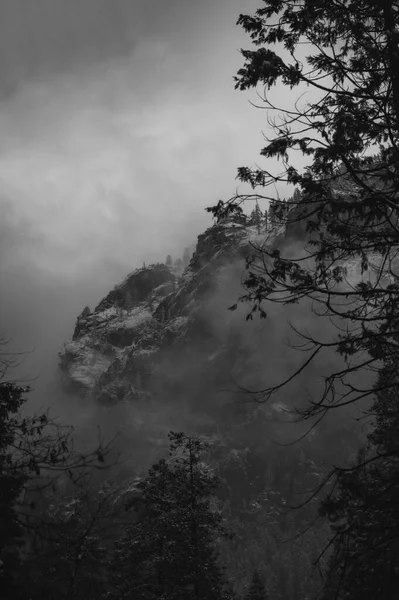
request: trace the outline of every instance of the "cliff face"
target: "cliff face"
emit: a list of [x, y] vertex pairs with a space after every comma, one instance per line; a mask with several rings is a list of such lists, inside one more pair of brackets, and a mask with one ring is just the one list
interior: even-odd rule
[[[224, 514], [232, 525], [241, 546], [240, 554], [251, 556], [259, 532], [274, 531], [276, 540], [285, 536], [287, 524], [287, 506], [303, 503], [303, 489], [314, 489], [329, 469], [330, 461], [341, 462], [356, 449], [357, 439], [352, 420], [337, 422], [334, 427], [318, 425], [305, 437], [309, 424], [297, 424], [291, 409], [303, 389], [308, 393], [309, 380], [295, 382], [294, 390], [264, 405], [254, 404], [245, 389], [259, 390], [292, 370], [286, 342], [288, 328], [281, 326], [287, 317], [281, 318], [282, 307], [268, 309], [268, 320], [245, 321], [250, 308], [241, 302], [235, 311], [227, 310], [244, 292], [241, 282], [245, 274], [245, 259], [254, 253], [253, 243], [282, 244], [285, 232], [278, 229], [258, 234], [257, 229], [227, 222], [210, 228], [199, 236], [194, 254], [184, 272], [160, 264], [144, 267], [131, 273], [102, 300], [92, 312], [87, 306], [78, 317], [73, 337], [60, 354], [60, 364], [66, 386], [90, 401], [105, 406], [101, 413], [112, 422], [114, 414], [133, 451], [136, 472], [142, 463], [148, 465], [164, 454], [167, 433], [171, 429], [205, 436], [210, 445], [208, 458], [223, 481], [218, 493]], [[294, 562], [298, 571], [307, 569], [306, 556], [298, 558], [292, 545], [287, 551], [287, 560], [281, 558], [281, 550], [269, 545], [273, 535], [266, 534], [259, 540], [259, 563], [266, 566], [267, 580], [273, 582], [283, 563], [289, 565], [283, 577], [289, 578]], [[245, 580], [246, 564], [236, 563], [237, 580]], [[298, 516], [298, 524], [292, 525], [291, 532], [302, 531], [302, 516]], [[292, 598], [297, 592], [297, 575], [292, 580]], [[313, 372], [310, 377], [316, 380], [320, 374]]]
[[[265, 354], [259, 343], [259, 325], [244, 322], [249, 306], [241, 305], [238, 311], [232, 312], [226, 309], [244, 292], [241, 284], [245, 268], [245, 258], [254, 253], [253, 243], [284, 243], [284, 231], [277, 229], [259, 234], [255, 228], [228, 222], [211, 227], [199, 236], [194, 254], [184, 271], [161, 264], [149, 265], [133, 272], [103, 298], [92, 312], [87, 306], [78, 317], [72, 339], [60, 353], [60, 363], [66, 387], [106, 405], [137, 400], [144, 398], [168, 402], [172, 397], [174, 401], [189, 402], [192, 408], [207, 405], [217, 407], [232, 395], [217, 392], [222, 388], [234, 388], [239, 383], [255, 389], [264, 385]], [[347, 264], [349, 277], [352, 281], [358, 278], [360, 271], [359, 262], [353, 261]], [[274, 407], [287, 419], [278, 401]], [[266, 341], [268, 355], [273, 354], [271, 343]]]
[[235, 318], [226, 308], [240, 291], [240, 278], [244, 265], [243, 260], [252, 250], [250, 242], [256, 233], [253, 228], [246, 228], [233, 223], [224, 223], [210, 228], [198, 238], [196, 249], [187, 268], [180, 274], [164, 264], [151, 265], [137, 270], [130, 274], [103, 299], [92, 312], [87, 306], [78, 317], [72, 341], [66, 343], [60, 355], [60, 366], [64, 374], [65, 385], [82, 395], [89, 396], [102, 403], [109, 404], [149, 397], [160, 399], [171, 394], [175, 397], [190, 394], [201, 395], [209, 386], [221, 383], [220, 372], [226, 372], [226, 361], [230, 361], [229, 371], [234, 370], [239, 348], [234, 346], [234, 326], [229, 332], [229, 323]]
[[[299, 236], [294, 232], [276, 228], [258, 233], [257, 228], [226, 222], [210, 228], [199, 236], [194, 254], [184, 271], [163, 264], [149, 265], [130, 274], [101, 300], [92, 312], [87, 306], [78, 317], [73, 337], [60, 353], [60, 364], [66, 388], [105, 408], [99, 412], [112, 421], [114, 415], [134, 451], [135, 470], [142, 463], [147, 466], [164, 454], [167, 433], [170, 429], [205, 435], [210, 445], [209, 458], [222, 480], [219, 496], [239, 541], [240, 556], [257, 556], [267, 581], [280, 585], [276, 573], [290, 582], [293, 598], [316, 595], [297, 588], [300, 572], [313, 573], [305, 555], [298, 554], [295, 540], [291, 546], [273, 545], [273, 539], [286, 539], [288, 530], [294, 541], [303, 530], [302, 512], [289, 524], [286, 507], [304, 502], [304, 490], [314, 490], [333, 464], [340, 464], [357, 451], [359, 440], [356, 418], [338, 417], [334, 423], [320, 423], [309, 432], [309, 423], [297, 424], [291, 408], [303, 397], [307, 400], [316, 387], [325, 365], [322, 361], [307, 375], [294, 381], [293, 387], [264, 405], [255, 404], [245, 389], [259, 390], [291, 374], [299, 353], [290, 354], [287, 341], [291, 329], [283, 323], [295, 316], [306, 330], [314, 325], [310, 311], [296, 306], [270, 305], [267, 320], [245, 321], [250, 307], [240, 302], [236, 311], [227, 310], [244, 292], [241, 282], [245, 276], [245, 259], [255, 253], [253, 243], [293, 247]], [[352, 284], [370, 276], [370, 271], [362, 275], [358, 260], [346, 264]], [[234, 569], [238, 580], [245, 581], [247, 567], [240, 559]], [[315, 503], [306, 509], [311, 522], [315, 516]], [[373, 257], [376, 270], [379, 265], [378, 257]]]

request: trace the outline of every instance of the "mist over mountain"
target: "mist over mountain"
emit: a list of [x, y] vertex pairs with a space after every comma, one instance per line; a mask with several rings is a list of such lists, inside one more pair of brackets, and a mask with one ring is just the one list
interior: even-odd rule
[[[166, 11], [163, 3], [125, 2], [36, 0], [29, 2], [4, 0], [0, 1], [0, 181], [0, 306], [1, 330], [13, 340], [15, 351], [33, 350], [16, 376], [35, 379], [36, 389], [54, 366], [54, 359], [63, 340], [68, 339], [70, 324], [82, 304], [93, 304], [132, 269], [148, 263], [164, 260], [166, 252], [180, 254], [210, 222], [203, 209], [204, 198], [227, 194], [238, 160], [246, 160], [259, 134], [255, 117], [244, 99], [237, 98], [231, 88], [231, 74], [240, 58], [236, 56], [237, 36], [235, 22], [240, 2], [200, 3], [170, 2]], [[253, 120], [254, 130], [250, 133], [238, 116], [242, 110]], [[204, 51], [204, 34], [210, 39]], [[231, 101], [226, 111], [226, 93]]]
[[[41, 319], [46, 318], [52, 334], [45, 358], [47, 374], [34, 385], [33, 402], [27, 405], [27, 415], [47, 406], [60, 421], [74, 426], [74, 445], [81, 451], [88, 451], [100, 439], [113, 440], [113, 451], [121, 453], [121, 463], [113, 468], [112, 479], [131, 492], [153, 464], [167, 454], [168, 432], [179, 430], [190, 436], [198, 436], [209, 444], [208, 460], [221, 479], [218, 501], [236, 541], [220, 543], [222, 562], [237, 593], [244, 593], [253, 569], [258, 569], [265, 580], [267, 591], [291, 599], [299, 588], [304, 595], [316, 593], [322, 582], [311, 564], [326, 541], [327, 531], [322, 522], [305, 535], [303, 525], [316, 517], [320, 494], [295, 513], [289, 507], [302, 504], [335, 464], [342, 464], [354, 457], [366, 434], [357, 406], [349, 406], [319, 423], [298, 420], [298, 411], [321, 393], [323, 375], [342, 367], [343, 361], [329, 349], [267, 403], [256, 403], [257, 391], [280, 382], [301, 365], [304, 356], [294, 348], [301, 340], [294, 328], [325, 339], [333, 333], [333, 324], [315, 315], [308, 300], [289, 306], [270, 304], [266, 319], [247, 319], [251, 306], [244, 302], [229, 310], [244, 291], [247, 259], [261, 260], [262, 248], [282, 248], [293, 257], [302, 253], [303, 231], [275, 220], [272, 224], [256, 209], [249, 217], [220, 219], [198, 236], [197, 242], [165, 255], [164, 262], [143, 262], [133, 272], [118, 265], [106, 290], [105, 266], [87, 273], [96, 284], [89, 297], [64, 284], [39, 290], [45, 297]], [[32, 294], [32, 281], [37, 271], [33, 266], [14, 282], [15, 288]], [[347, 265], [350, 284], [369, 276], [362, 273], [359, 261]], [[58, 322], [58, 303], [72, 297], [67, 317]], [[31, 298], [32, 307], [40, 308], [39, 299]], [[120, 282], [113, 286], [118, 271]], [[25, 316], [32, 322], [32, 313]]]
[[0, 600], [306, 600], [397, 599], [399, 582], [398, 305], [398, 201], [399, 69], [398, 2], [234, 0], [134, 0], [0, 0]]
[[[289, 517], [285, 507], [302, 501], [332, 465], [354, 455], [365, 436], [356, 407], [350, 407], [318, 424], [303, 438], [314, 423], [298, 422], [297, 410], [320, 394], [323, 374], [343, 365], [335, 354], [327, 352], [296, 380], [265, 404], [256, 404], [255, 393], [272, 382], [277, 384], [301, 364], [304, 357], [293, 348], [300, 340], [289, 324], [311, 333], [327, 336], [332, 325], [326, 322], [322, 327], [307, 302], [289, 307], [272, 304], [266, 320], [246, 320], [250, 305], [242, 302], [234, 312], [227, 309], [243, 292], [246, 258], [256, 254], [256, 247], [286, 245], [294, 251], [300, 247], [291, 230], [287, 235], [284, 226], [264, 227], [244, 225], [229, 219], [213, 225], [200, 235], [189, 263], [185, 269], [181, 257], [172, 257], [172, 264], [146, 264], [129, 274], [101, 300], [79, 311], [72, 339], [66, 341], [59, 354], [60, 386], [65, 404], [78, 402], [86, 419], [78, 435], [89, 435], [97, 423], [107, 435], [118, 435], [116, 445], [128, 458], [130, 473], [141, 474], [166, 452], [168, 433], [171, 429], [202, 436], [211, 443], [211, 458], [224, 482], [222, 501], [231, 512], [235, 528], [247, 527], [239, 553], [247, 552], [257, 537], [247, 519], [258, 522], [271, 510], [279, 514], [276, 536], [284, 537], [285, 518], [293, 518], [290, 527], [298, 527], [305, 514]], [[281, 585], [280, 578], [288, 578], [292, 587], [295, 577], [281, 566], [281, 552], [274, 549], [274, 560], [265, 559], [266, 547], [262, 541], [251, 564], [262, 569], [271, 587]], [[280, 550], [289, 553], [296, 569], [308, 570], [301, 585], [316, 589], [318, 583], [306, 562], [310, 556], [300, 553], [294, 544]], [[242, 582], [246, 581], [251, 566], [243, 564], [238, 568]], [[352, 277], [361, 278], [360, 267], [352, 264]], [[305, 510], [309, 519], [314, 508], [313, 504]], [[229, 569], [236, 559], [230, 555]], [[312, 543], [314, 531], [305, 543]]]

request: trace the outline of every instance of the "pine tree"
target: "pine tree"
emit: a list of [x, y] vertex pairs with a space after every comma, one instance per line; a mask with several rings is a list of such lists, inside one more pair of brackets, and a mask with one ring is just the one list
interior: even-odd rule
[[166, 258], [165, 264], [169, 267], [171, 267], [173, 265], [173, 261], [171, 256], [169, 253]]
[[138, 485], [141, 496], [132, 502], [131, 507], [138, 516], [138, 522], [128, 529], [126, 536], [120, 541], [115, 559], [115, 572], [113, 585], [117, 596], [133, 600], [162, 598], [166, 600], [219, 600], [222, 596], [223, 579], [214, 548], [215, 535], [221, 532], [221, 516], [212, 506], [212, 497], [219, 481], [201, 460], [201, 455], [205, 446], [199, 439], [171, 432], [169, 436], [170, 442], [170, 460], [162, 459], [149, 470], [148, 477]]
[[250, 225], [253, 225], [257, 227], [257, 228], [259, 232], [261, 227], [262, 221], [262, 213], [261, 211], [258, 203], [256, 203], [256, 204], [250, 215], [249, 222]]
[[185, 248], [184, 250], [183, 257], [183, 261], [184, 267], [187, 267], [190, 261], [190, 257], [191, 259], [189, 248]]
[[267, 595], [265, 586], [264, 582], [257, 569], [256, 569], [253, 574], [250, 586], [247, 595], [245, 596], [245, 600], [267, 600]]
[[[399, 587], [399, 442], [398, 438], [399, 414], [399, 388], [398, 365], [393, 362], [383, 368], [376, 383], [376, 396], [370, 411], [375, 420], [375, 427], [368, 437], [368, 447], [362, 449], [353, 465], [339, 472], [334, 492], [329, 494], [322, 504], [321, 513], [329, 518], [334, 535], [333, 553], [330, 562], [323, 600], [339, 598], [361, 598], [365, 593], [370, 600], [386, 599], [396, 600]], [[388, 384], [391, 386], [390, 390], [379, 391]]]
[[275, 227], [277, 223], [276, 211], [277, 209], [277, 201], [275, 200], [271, 200], [269, 206], [268, 216], [269, 218], [269, 223], [270, 227]]
[[123, 304], [123, 308], [127, 311], [129, 311], [134, 307], [134, 303], [132, 294], [130, 290], [126, 290], [128, 291], [126, 292]]
[[109, 449], [99, 445], [92, 453], [80, 454], [73, 450], [72, 429], [64, 427], [52, 421], [47, 413], [28, 416], [23, 412], [29, 387], [20, 385], [15, 381], [6, 379], [10, 370], [18, 365], [14, 354], [5, 352], [7, 341], [0, 337], [0, 582], [1, 598], [17, 598], [17, 592], [23, 578], [23, 570], [21, 549], [27, 542], [30, 532], [40, 533], [41, 517], [34, 512], [36, 499], [49, 487], [50, 483], [55, 484], [59, 475], [68, 476], [73, 483], [81, 478], [86, 467], [94, 465], [101, 466]]
[[65, 493], [54, 493], [49, 496], [47, 510], [43, 510], [43, 526], [44, 540], [36, 540], [33, 551], [26, 559], [24, 565], [24, 577], [25, 581], [21, 582], [21, 594], [14, 600], [52, 600], [56, 597], [60, 600], [97, 600], [104, 597], [107, 581], [107, 554], [122, 528], [122, 518], [126, 514], [121, 497], [121, 491], [107, 483], [98, 487], [88, 480], [82, 483], [72, 497], [66, 497]]
[[[383, 357], [369, 361], [369, 354], [377, 343], [384, 348], [385, 356], [399, 355], [399, 347], [391, 339], [391, 323], [399, 309], [398, 251], [399, 247], [399, 146], [399, 7], [396, 0], [312, 0], [279, 2], [264, 0], [254, 15], [240, 15], [238, 22], [251, 37], [252, 49], [242, 51], [245, 63], [236, 76], [236, 87], [241, 90], [263, 86], [265, 106], [271, 110], [280, 110], [268, 97], [269, 90], [280, 83], [293, 89], [304, 85], [317, 92], [317, 98], [304, 105], [293, 99], [293, 107], [282, 109], [281, 120], [270, 121], [272, 132], [260, 154], [265, 158], [282, 158], [284, 170], [275, 174], [266, 169], [238, 168], [238, 179], [256, 190], [249, 198], [265, 199], [262, 190], [283, 182], [299, 187], [300, 198], [289, 212], [288, 222], [302, 224], [304, 229], [303, 244], [298, 256], [293, 257], [289, 244], [278, 248], [263, 247], [248, 266], [249, 275], [245, 283], [248, 293], [240, 299], [252, 303], [252, 311], [264, 316], [267, 312], [263, 307], [269, 302], [293, 304], [306, 299], [318, 315], [335, 323], [338, 314], [340, 322], [330, 339], [310, 338], [303, 332], [304, 342], [312, 356], [306, 356], [298, 370], [276, 385], [280, 390], [324, 353], [334, 351], [345, 360], [348, 376], [341, 370], [325, 374], [322, 395], [310, 403], [306, 417], [321, 416], [331, 409], [369, 397], [372, 393], [371, 386], [360, 391], [351, 382], [356, 373], [361, 377], [364, 370], [378, 370]], [[209, 209], [216, 216], [232, 210], [248, 198], [243, 194]], [[347, 264], [357, 262], [362, 275], [368, 270], [370, 277], [354, 285], [347, 278]], [[302, 152], [307, 164], [293, 166], [291, 159], [294, 150]], [[276, 387], [264, 389], [257, 399], [267, 400], [275, 391]], [[270, 202], [269, 217], [272, 226], [275, 221], [275, 202]], [[306, 58], [298, 55], [304, 43], [310, 44]], [[297, 123], [306, 123], [306, 127], [297, 127]], [[340, 326], [345, 321], [345, 333]]]
[[183, 267], [183, 262], [181, 258], [177, 258], [174, 262], [174, 267], [178, 270], [182, 269]]
[[[265, 305], [269, 302], [293, 304], [305, 301], [314, 307], [317, 317], [336, 324], [336, 330], [323, 339], [298, 331], [304, 340], [296, 346], [309, 351], [300, 365], [283, 380], [255, 395], [257, 401], [266, 401], [276, 390], [280, 391], [327, 353], [336, 352], [340, 367], [324, 373], [320, 394], [302, 410], [302, 418], [323, 418], [330, 410], [366, 401], [375, 394], [384, 419], [389, 415], [381, 396], [399, 388], [397, 383], [382, 376], [376, 389], [365, 374], [382, 372], [393, 363], [396, 371], [399, 365], [398, 325], [399, 299], [398, 253], [399, 249], [399, 12], [398, 0], [289, 0], [285, 1], [263, 0], [254, 15], [240, 15], [238, 22], [250, 36], [251, 48], [243, 51], [244, 64], [236, 76], [236, 87], [241, 90], [262, 87], [264, 108], [280, 112], [281, 119], [270, 120], [271, 130], [261, 157], [282, 159], [283, 171], [273, 174], [266, 168], [239, 167], [238, 179], [256, 190], [249, 197], [268, 198], [262, 191], [283, 182], [300, 188], [287, 221], [303, 224], [303, 246], [295, 257], [289, 244], [263, 249], [250, 265], [245, 298], [261, 316], [267, 316]], [[379, 453], [378, 446], [371, 461], [363, 454], [349, 475], [343, 470], [335, 469], [342, 492], [325, 509], [338, 526], [337, 567], [344, 580], [343, 598], [391, 597], [390, 581], [397, 583], [398, 567], [385, 551], [392, 547], [391, 556], [397, 556], [399, 533], [396, 511], [397, 449], [388, 464], [388, 452]], [[281, 84], [293, 90], [299, 87], [312, 89], [316, 95], [302, 103], [301, 88], [291, 107], [278, 107], [269, 96], [270, 89]], [[357, 283], [347, 279], [347, 264], [359, 264], [360, 275]], [[301, 166], [291, 160], [294, 151], [300, 151], [305, 159]], [[215, 216], [227, 210], [223, 203], [210, 209]], [[387, 441], [388, 429], [381, 429], [377, 421], [376, 430]], [[246, 197], [236, 196], [227, 205], [241, 204]]]
[[294, 206], [300, 202], [301, 198], [301, 194], [298, 188], [295, 188], [294, 193], [292, 199], [292, 203]]
[[16, 417], [24, 402], [23, 395], [27, 392], [28, 388], [20, 386], [13, 382], [0, 382], [0, 562], [0, 585], [2, 589], [12, 589], [20, 566], [20, 558], [19, 547], [22, 542], [23, 529], [18, 516], [18, 502], [28, 478], [28, 474], [25, 469], [19, 469], [13, 463], [10, 450], [15, 438], [15, 431], [17, 423]]

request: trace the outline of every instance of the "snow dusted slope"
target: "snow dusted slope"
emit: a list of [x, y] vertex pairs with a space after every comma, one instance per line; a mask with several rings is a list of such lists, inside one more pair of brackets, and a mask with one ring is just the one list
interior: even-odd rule
[[[142, 352], [146, 346], [145, 340], [154, 325], [153, 313], [164, 297], [171, 293], [175, 284], [175, 277], [168, 267], [158, 264], [136, 270], [130, 274], [104, 298], [92, 312], [87, 306], [78, 318], [72, 341], [66, 343], [60, 355], [60, 365], [66, 375], [65, 382], [84, 395], [101, 395], [105, 379], [110, 378], [126, 361], [136, 347], [141, 346]], [[103, 400], [117, 399], [118, 393], [106, 396], [102, 395]]]
[[[243, 292], [241, 284], [246, 257], [254, 253], [253, 243], [271, 245], [273, 241], [284, 242], [284, 229], [278, 228], [259, 234], [255, 227], [244, 226], [233, 222], [225, 222], [212, 227], [199, 236], [195, 251], [189, 264], [182, 274], [161, 263], [139, 269], [131, 273], [104, 298], [92, 312], [87, 306], [78, 318], [72, 340], [66, 344], [60, 355], [60, 366], [64, 374], [65, 385], [74, 391], [108, 405], [119, 402], [150, 398], [163, 402], [165, 398], [202, 403], [206, 401], [217, 403], [215, 390], [225, 387], [234, 387], [234, 382], [250, 386], [263, 385], [262, 375], [266, 349], [257, 347], [256, 334], [244, 320], [249, 307], [241, 305], [241, 310], [233, 313], [227, 310]], [[371, 276], [369, 271], [362, 275], [359, 260], [347, 262], [347, 279], [352, 285]]]
[[[228, 269], [252, 250], [249, 243], [256, 235], [255, 228], [241, 226], [234, 223], [224, 223], [210, 228], [199, 237], [195, 252], [188, 266], [179, 278], [164, 264], [149, 265], [130, 274], [105, 297], [92, 312], [87, 306], [78, 318], [72, 341], [66, 343], [60, 355], [60, 366], [64, 373], [66, 386], [83, 395], [89, 395], [106, 404], [139, 398], [155, 388], [154, 377], [156, 371], [159, 380], [161, 364], [171, 360], [168, 354], [172, 349], [176, 356], [193, 352], [194, 345], [196, 356], [193, 361], [205, 359], [220, 351], [213, 326], [209, 321], [209, 301], [214, 294], [229, 283]], [[224, 319], [228, 319], [230, 314], [226, 309], [229, 301], [227, 297], [222, 311]]]

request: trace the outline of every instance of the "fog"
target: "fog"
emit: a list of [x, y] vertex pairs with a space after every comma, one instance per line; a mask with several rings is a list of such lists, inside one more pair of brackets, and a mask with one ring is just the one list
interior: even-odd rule
[[[278, 576], [292, 582], [293, 596], [300, 594], [298, 572], [306, 579], [311, 571], [310, 549], [294, 549], [306, 519], [291, 526], [286, 518], [288, 502], [311, 492], [327, 465], [345, 463], [365, 437], [356, 405], [333, 411], [307, 436], [313, 422], [294, 421], [293, 412], [322, 397], [324, 376], [341, 368], [343, 360], [329, 347], [308, 365], [307, 369], [263, 404], [255, 404], [260, 389], [276, 385], [300, 368], [307, 356], [292, 347], [303, 340], [294, 334], [291, 324], [316, 338], [330, 339], [338, 333], [332, 324], [315, 317], [308, 298], [297, 305], [268, 304], [268, 319], [245, 320], [251, 306], [240, 302], [236, 311], [227, 310], [244, 292], [245, 260], [229, 248], [204, 269], [201, 256], [186, 279], [196, 284], [179, 297], [191, 319], [186, 338], [156, 336], [156, 328], [141, 338], [157, 345], [154, 362], [144, 343], [110, 355], [118, 389], [103, 402], [71, 390], [62, 385], [58, 353], [72, 337], [77, 317], [88, 304], [92, 310], [126, 275], [142, 265], [180, 256], [213, 221], [204, 209], [243, 190], [235, 179], [238, 166], [260, 167], [268, 114], [255, 109], [248, 100], [259, 102], [255, 92], [235, 92], [233, 77], [244, 62], [238, 50], [251, 44], [236, 22], [240, 12], [252, 12], [261, 5], [261, 0], [19, 0], [0, 0], [0, 335], [10, 339], [6, 349], [18, 353], [19, 364], [8, 377], [33, 386], [23, 410], [29, 414], [48, 410], [56, 422], [74, 426], [71, 448], [89, 453], [101, 442], [112, 442], [104, 467], [111, 466], [118, 452], [122, 455], [111, 469], [90, 471], [92, 490], [105, 479], [129, 489], [130, 482], [166, 454], [168, 431], [208, 436], [212, 446], [212, 464], [223, 479], [221, 495], [225, 513], [239, 532], [240, 548], [225, 550], [231, 572], [243, 591], [250, 572], [259, 565], [268, 569], [268, 584]], [[93, 343], [106, 343], [95, 323], [87, 338], [87, 363], [91, 369], [101, 352], [90, 352]], [[300, 94], [277, 87], [272, 96], [277, 105], [287, 104]], [[304, 246], [293, 239], [280, 241], [286, 254], [300, 256]], [[61, 468], [58, 498], [77, 492], [68, 488]], [[292, 190], [276, 185], [265, 192], [277, 197], [291, 195]], [[295, 534], [285, 554], [277, 539], [282, 533]], [[361, 386], [373, 385], [370, 375], [351, 378]], [[267, 169], [280, 173], [285, 167], [268, 159]], [[314, 551], [324, 538], [316, 533], [309, 546]], [[104, 390], [113, 377], [112, 373], [101, 384]], [[204, 256], [214, 243], [204, 243]], [[41, 582], [48, 579], [48, 561]], [[263, 241], [253, 232], [254, 243]], [[41, 512], [40, 502], [32, 510]]]
[[[58, 384], [57, 354], [72, 335], [76, 317], [86, 304], [92, 307], [129, 272], [145, 263], [165, 260], [166, 255], [179, 256], [212, 221], [205, 208], [235, 194], [237, 166], [254, 164], [264, 143], [265, 114], [249, 104], [257, 95], [235, 91], [233, 77], [242, 65], [241, 47], [250, 47], [249, 40], [236, 22], [239, 12], [257, 9], [258, 0], [207, 0], [203, 2], [176, 0], [169, 3], [115, 0], [37, 0], [26, 3], [21, 0], [0, 0], [0, 329], [11, 341], [9, 349], [27, 353], [13, 376], [34, 386], [29, 404], [34, 410], [51, 405], [63, 419], [77, 425], [101, 420], [100, 410], [64, 394]], [[217, 327], [240, 290], [238, 273], [210, 303], [209, 321]], [[262, 351], [264, 373], [287, 372], [285, 341], [277, 346], [282, 349], [276, 363], [269, 360], [270, 339]], [[288, 327], [280, 314], [270, 321], [267, 338], [284, 340]], [[260, 324], [250, 327], [241, 311], [237, 328], [247, 340]], [[287, 102], [289, 94], [274, 93], [276, 100]], [[165, 414], [165, 427], [175, 426]], [[284, 194], [286, 188], [275, 189], [273, 193]]]
[[45, 378], [56, 364], [58, 350], [73, 331], [74, 320], [85, 304], [95, 303], [129, 271], [142, 264], [164, 259], [166, 253], [178, 255], [211, 221], [204, 208], [221, 197], [231, 197], [237, 165], [252, 162], [260, 144], [259, 115], [249, 104], [246, 96], [234, 91], [232, 78], [242, 62], [238, 49], [247, 42], [243, 33], [235, 24], [239, 11], [251, 9], [251, 3], [225, 0], [199, 2], [175, 0], [167, 4], [96, 0], [0, 0], [0, 224], [1, 330], [14, 341], [12, 347], [20, 351], [31, 350], [17, 376]]

